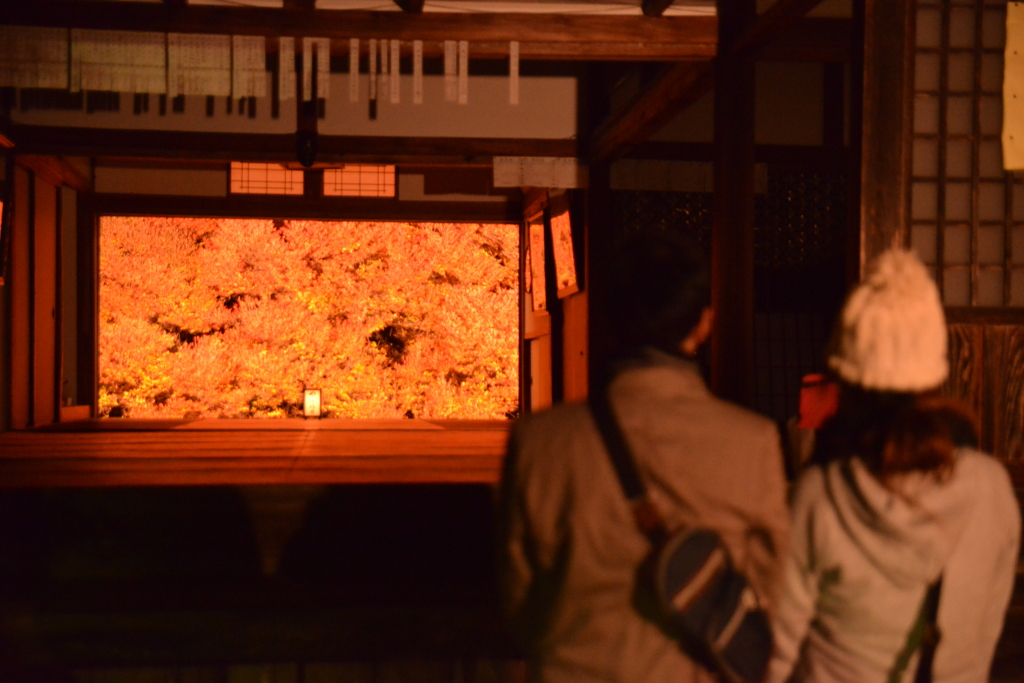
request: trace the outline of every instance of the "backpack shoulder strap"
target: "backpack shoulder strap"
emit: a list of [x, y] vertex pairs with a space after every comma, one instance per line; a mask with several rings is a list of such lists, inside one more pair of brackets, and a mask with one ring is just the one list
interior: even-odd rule
[[650, 500], [623, 432], [614, 412], [607, 389], [600, 391], [595, 391], [589, 400], [590, 409], [623, 491], [629, 503], [638, 528], [655, 544], [660, 544], [666, 536], [666, 531], [664, 521]]

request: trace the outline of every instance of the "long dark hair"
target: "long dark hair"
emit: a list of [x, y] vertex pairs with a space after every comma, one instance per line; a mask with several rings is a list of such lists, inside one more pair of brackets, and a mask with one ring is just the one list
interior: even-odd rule
[[970, 411], [957, 402], [932, 392], [922, 394], [875, 391], [842, 383], [838, 411], [819, 431], [812, 462], [820, 463], [855, 456], [860, 458], [874, 475], [884, 484], [893, 476], [915, 471], [931, 473], [940, 479], [947, 477], [953, 470], [956, 448], [963, 446], [978, 447], [978, 433], [976, 421]]

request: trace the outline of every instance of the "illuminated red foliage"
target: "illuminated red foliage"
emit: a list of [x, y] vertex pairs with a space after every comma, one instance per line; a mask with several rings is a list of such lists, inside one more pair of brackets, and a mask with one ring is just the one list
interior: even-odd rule
[[325, 416], [349, 418], [507, 418], [518, 411], [518, 229], [516, 225], [298, 221], [149, 217], [103, 217], [100, 226], [100, 413], [135, 418], [230, 417], [280, 417], [300, 415], [303, 389], [320, 388]]

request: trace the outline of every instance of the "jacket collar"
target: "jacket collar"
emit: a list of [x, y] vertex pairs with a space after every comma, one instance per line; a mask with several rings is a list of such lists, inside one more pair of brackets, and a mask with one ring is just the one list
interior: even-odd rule
[[709, 392], [696, 362], [680, 355], [671, 354], [652, 347], [645, 347], [634, 357], [615, 366], [615, 374], [611, 384], [611, 390], [616, 397], [623, 397], [639, 393], [664, 397], [684, 395], [699, 396], [707, 396]]

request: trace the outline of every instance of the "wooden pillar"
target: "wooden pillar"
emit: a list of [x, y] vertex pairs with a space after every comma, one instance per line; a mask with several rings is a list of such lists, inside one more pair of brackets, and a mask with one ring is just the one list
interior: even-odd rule
[[860, 262], [861, 274], [870, 260], [889, 247], [908, 245], [911, 140], [913, 109], [913, 79], [914, 3], [910, 0], [863, 0], [864, 31], [862, 133], [860, 177], [861, 183]]
[[77, 270], [77, 369], [78, 373], [77, 390], [77, 405], [89, 405], [92, 417], [96, 417], [98, 404], [99, 358], [98, 340], [99, 334], [99, 308], [98, 303], [99, 281], [98, 228], [92, 193], [80, 193], [77, 199], [76, 221], [78, 230], [76, 244]]
[[13, 216], [9, 246], [9, 258], [4, 287], [7, 291], [9, 343], [9, 358], [5, 360], [10, 363], [9, 426], [14, 429], [24, 429], [32, 425], [32, 380], [31, 376], [32, 358], [32, 287], [31, 266], [32, 174], [18, 166], [7, 181], [14, 183], [13, 200]]
[[723, 0], [718, 3], [719, 21], [719, 57], [715, 62], [714, 113], [714, 183], [712, 249], [712, 302], [716, 315], [711, 347], [711, 380], [713, 389], [721, 396], [748, 405], [753, 404], [754, 370], [753, 335], [754, 199], [754, 61], [749, 55], [729, 55], [729, 49], [757, 17], [755, 0]]
[[58, 309], [58, 191], [56, 187], [36, 176], [34, 186], [34, 219], [32, 229], [33, 237], [32, 304], [32, 391], [33, 397], [32, 424], [38, 426], [57, 422], [59, 415], [59, 354], [57, 313]]

